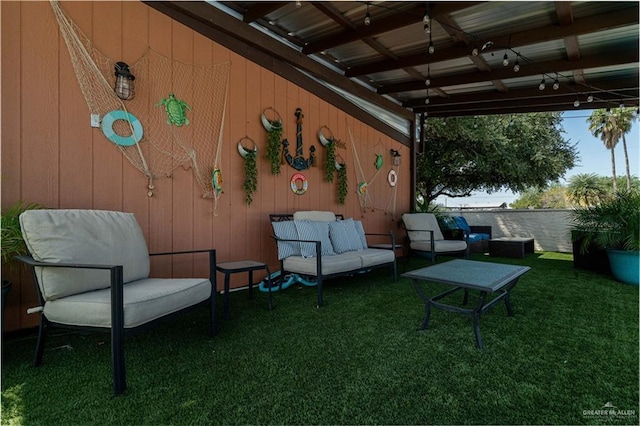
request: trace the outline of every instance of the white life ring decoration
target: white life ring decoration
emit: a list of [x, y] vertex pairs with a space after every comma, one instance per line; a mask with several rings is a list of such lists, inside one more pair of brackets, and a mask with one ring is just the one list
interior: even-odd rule
[[307, 191], [308, 187], [308, 183], [306, 177], [301, 173], [295, 173], [292, 177], [290, 183], [291, 190], [297, 195], [302, 195]]
[[387, 178], [388, 183], [391, 187], [395, 187], [397, 183], [397, 179], [398, 179], [396, 171], [392, 169], [392, 170], [389, 171]]
[[[141, 140], [143, 136], [143, 127], [139, 120], [132, 114], [122, 110], [114, 110], [105, 115], [102, 120], [101, 129], [106, 138], [115, 144], [121, 146], [133, 146]], [[128, 136], [120, 136], [114, 131], [113, 126], [116, 120], [124, 120], [129, 122], [133, 130], [132, 134]]]

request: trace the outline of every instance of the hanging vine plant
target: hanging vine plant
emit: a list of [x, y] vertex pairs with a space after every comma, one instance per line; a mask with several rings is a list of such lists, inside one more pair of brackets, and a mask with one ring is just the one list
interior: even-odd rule
[[346, 165], [344, 162], [338, 163], [337, 160], [333, 163], [338, 167], [336, 167], [338, 175], [338, 202], [341, 206], [345, 204], [346, 198], [348, 191], [348, 185], [347, 178]]
[[[262, 112], [261, 119], [263, 126], [267, 131], [267, 147], [265, 157], [270, 163], [270, 170], [273, 175], [279, 175], [282, 161], [282, 150], [281, 141], [283, 129], [282, 118], [276, 110], [270, 107], [268, 107]], [[268, 119], [267, 115], [271, 115], [272, 117]]]
[[[243, 183], [243, 187], [245, 191], [245, 200], [249, 206], [253, 200], [253, 195], [257, 190], [258, 177], [257, 164], [257, 147], [252, 139], [248, 137], [244, 137], [238, 144], [238, 150], [240, 154], [244, 159], [245, 179]], [[242, 144], [242, 140], [246, 139], [254, 143], [254, 150], [247, 150]]]
[[[328, 127], [322, 126], [318, 132], [318, 137], [322, 145], [326, 148], [325, 169], [325, 177], [328, 182], [333, 182], [335, 172], [337, 171], [336, 164], [335, 152], [336, 148], [336, 141]], [[324, 136], [324, 128], [332, 136]]]

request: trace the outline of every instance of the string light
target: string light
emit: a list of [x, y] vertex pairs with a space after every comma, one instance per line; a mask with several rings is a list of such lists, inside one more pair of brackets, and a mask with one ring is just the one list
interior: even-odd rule
[[429, 54], [433, 54], [435, 52], [435, 48], [432, 40], [432, 36], [433, 35], [429, 34], [429, 45], [428, 50]]
[[302, 4], [301, 0], [296, 0], [296, 7], [299, 8], [303, 5]]
[[427, 91], [427, 96], [424, 102], [427, 106], [430, 103], [429, 90], [428, 88]]
[[423, 20], [424, 26], [424, 30], [425, 34], [430, 34], [431, 32], [430, 21], [430, 17], [428, 12], [428, 8], [426, 8], [424, 13]]
[[507, 51], [505, 51], [503, 58], [502, 64], [505, 68], [506, 67], [509, 65], [509, 59], [507, 53]]
[[369, 3], [367, 3], [367, 11], [364, 19], [364, 23], [366, 26], [370, 25], [371, 21], [371, 17], [369, 9]]
[[578, 107], [580, 106], [580, 102], [578, 97], [576, 97], [576, 99], [573, 104], [575, 106], [573, 107]]
[[544, 75], [543, 76], [538, 88], [539, 88], [540, 91], [542, 91], [546, 88], [546, 84], [545, 80]]
[[426, 77], [425, 84], [426, 86], [430, 86], [431, 84], [430, 68], [430, 64], [426, 65], [428, 66], [427, 79]]
[[475, 44], [474, 46], [471, 53], [473, 57], [474, 56], [478, 56], [479, 52], [478, 48]]
[[588, 104], [589, 103], [593, 102], [594, 99], [592, 95], [588, 95], [587, 100]]
[[557, 74], [556, 75], [552, 88], [554, 89], [552, 90], [558, 90], [560, 85], [559, 86], [559, 82]]
[[516, 58], [516, 60], [513, 69], [514, 72], [519, 72], [520, 68], [519, 59], [519, 54]]

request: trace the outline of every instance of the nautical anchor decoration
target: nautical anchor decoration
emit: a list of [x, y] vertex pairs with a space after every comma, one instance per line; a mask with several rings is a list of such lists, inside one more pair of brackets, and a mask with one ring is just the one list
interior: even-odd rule
[[295, 169], [301, 171], [307, 169], [315, 164], [315, 146], [310, 146], [310, 155], [308, 159], [305, 159], [303, 155], [302, 138], [302, 128], [303, 116], [301, 108], [297, 108], [295, 114], [297, 118], [296, 125], [296, 154], [294, 158], [290, 153], [288, 149], [289, 143], [287, 139], [283, 140], [283, 150], [284, 156], [288, 164]]

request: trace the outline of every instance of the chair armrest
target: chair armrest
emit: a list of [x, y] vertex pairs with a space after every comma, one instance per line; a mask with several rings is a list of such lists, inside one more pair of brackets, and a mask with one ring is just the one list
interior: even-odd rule
[[67, 268], [90, 269], [97, 269], [108, 270], [112, 269], [123, 266], [119, 265], [92, 264], [65, 263], [57, 263], [45, 262], [37, 261], [30, 256], [20, 255], [22, 256], [16, 256], [15, 259], [24, 263], [30, 266], [45, 267], [62, 267]]
[[392, 247], [395, 247], [395, 234], [393, 230], [392, 231], [391, 229], [389, 233], [366, 233], [363, 235], [368, 236], [385, 236], [390, 238], [390, 242], [392, 245]]

